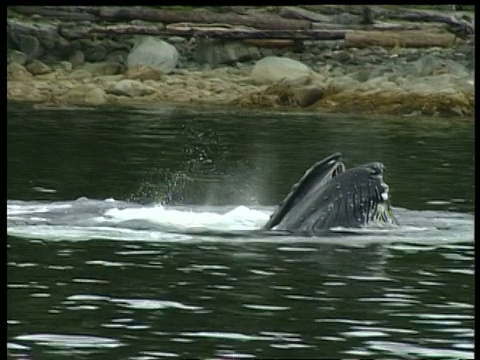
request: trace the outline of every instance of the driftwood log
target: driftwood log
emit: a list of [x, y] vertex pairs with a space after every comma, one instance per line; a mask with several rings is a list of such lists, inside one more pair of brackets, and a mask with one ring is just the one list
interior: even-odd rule
[[[410, 46], [414, 47], [435, 46], [450, 46], [453, 42], [450, 32], [459, 37], [465, 38], [474, 34], [474, 24], [467, 18], [458, 18], [454, 13], [434, 11], [421, 11], [383, 6], [332, 5], [311, 5], [303, 7], [282, 7], [278, 16], [274, 14], [219, 13], [200, 8], [189, 11], [176, 11], [166, 8], [142, 7], [58, 6], [13, 6], [8, 8], [22, 14], [29, 15], [37, 14], [41, 16], [73, 21], [65, 24], [58, 25], [58, 32], [67, 39], [71, 39], [99, 35], [144, 35], [198, 37], [207, 37], [225, 39], [255, 39], [340, 40], [345, 38], [346, 46], [362, 47], [375, 45], [384, 46]], [[328, 14], [337, 14], [344, 11], [358, 16], [358, 22], [347, 24], [334, 23]], [[35, 34], [36, 28], [24, 27], [16, 24], [14, 33]], [[153, 24], [132, 24], [104, 25], [104, 23], [125, 21], [142, 20]], [[42, 24], [46, 31], [53, 31], [46, 24]], [[401, 20], [401, 22], [384, 22], [388, 20]], [[189, 26], [178, 26], [188, 21]], [[89, 20], [79, 24], [80, 20]]]
[[34, 15], [34, 14], [49, 18], [55, 18], [60, 20], [75, 21], [94, 21], [98, 20], [99, 9], [98, 7], [78, 6], [15, 6], [11, 8], [17, 12], [21, 14], [28, 15]]
[[394, 19], [398, 19], [415, 22], [435, 22], [447, 24], [450, 28], [452, 32], [459, 36], [464, 37], [474, 34], [474, 27], [472, 22], [462, 19], [458, 19], [455, 15], [442, 13], [437, 11], [410, 11], [400, 10], [380, 9], [375, 12], [375, 16], [380, 16], [384, 18]]
[[253, 15], [223, 14], [215, 13], [207, 10], [199, 9], [186, 12], [148, 8], [134, 8], [102, 7], [99, 14], [100, 18], [112, 20], [131, 20], [135, 19], [147, 21], [156, 21], [166, 23], [188, 22], [211, 23], [226, 23], [234, 25], [241, 25], [254, 27], [260, 29], [271, 29], [294, 30], [309, 29], [311, 25], [310, 21], [304, 20], [296, 20], [284, 19], [278, 16], [272, 15]]
[[403, 31], [395, 32], [391, 31], [387, 32], [377, 31], [350, 31], [346, 33], [344, 45], [347, 47], [363, 48], [372, 46], [393, 47], [397, 46], [404, 47], [430, 47], [434, 46], [445, 47], [452, 46], [455, 42], [455, 35], [448, 33], [444, 34], [434, 33], [427, 33], [424, 31]]
[[[189, 27], [182, 28], [180, 27], [172, 27], [165, 29], [162, 25], [156, 26], [117, 25], [119, 26], [95, 26], [85, 29], [85, 34], [143, 34], [164, 36], [205, 37], [227, 39], [302, 39], [325, 40], [340, 40], [345, 38], [345, 31], [303, 30], [250, 30], [231, 28], [219, 28]], [[76, 35], [79, 36], [78, 29]]]

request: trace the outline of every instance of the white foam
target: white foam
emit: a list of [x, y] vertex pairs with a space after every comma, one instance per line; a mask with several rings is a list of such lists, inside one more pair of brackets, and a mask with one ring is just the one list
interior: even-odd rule
[[244, 206], [239, 206], [225, 213], [209, 212], [197, 212], [190, 210], [183, 210], [171, 209], [158, 205], [153, 207], [133, 208], [122, 209], [114, 208], [106, 211], [104, 215], [108, 222], [122, 222], [139, 220], [148, 222], [159, 225], [160, 228], [189, 231], [194, 230], [202, 230], [221, 231], [230, 230], [235, 231], [246, 230], [250, 230], [261, 227], [268, 220], [269, 216], [266, 212], [249, 208]]
[[196, 242], [214, 241], [259, 242], [316, 242], [321, 241], [359, 245], [373, 242], [377, 243], [408, 242], [443, 245], [452, 242], [473, 242], [474, 217], [468, 214], [434, 211], [415, 211], [398, 208], [392, 209], [402, 226], [396, 227], [371, 227], [364, 229], [332, 228], [339, 236], [321, 238], [315, 237], [306, 238], [293, 235], [274, 236], [250, 231], [259, 230], [268, 220], [274, 208], [241, 206], [231, 207], [170, 207], [158, 205], [142, 206], [110, 199], [102, 200], [82, 199], [59, 202], [7, 201], [7, 233], [12, 236], [57, 241], [81, 241], [95, 239], [102, 239], [126, 241]]

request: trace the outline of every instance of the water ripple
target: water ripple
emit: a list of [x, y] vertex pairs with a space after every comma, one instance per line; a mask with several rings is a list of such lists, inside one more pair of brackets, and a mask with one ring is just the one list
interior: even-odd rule
[[438, 358], [469, 359], [474, 359], [474, 354], [470, 352], [456, 350], [433, 348], [421, 347], [414, 344], [408, 343], [388, 341], [379, 341], [373, 340], [371, 341], [367, 341], [368, 349], [378, 350], [398, 356], [410, 358], [418, 358], [419, 356], [422, 358]]
[[123, 343], [115, 339], [98, 337], [96, 336], [72, 335], [44, 334], [29, 334], [27, 335], [16, 336], [15, 339], [21, 341], [32, 341], [38, 345], [42, 345], [55, 347], [72, 348], [116, 348], [124, 345]]

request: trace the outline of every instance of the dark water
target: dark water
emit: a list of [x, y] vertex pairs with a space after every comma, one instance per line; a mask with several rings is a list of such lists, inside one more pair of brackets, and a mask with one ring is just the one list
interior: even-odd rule
[[[42, 110], [9, 103], [7, 115], [7, 274], [7, 356], [32, 359], [285, 358], [473, 359], [474, 346], [474, 128], [472, 119], [436, 119], [317, 115], [160, 107], [154, 110]], [[139, 226], [139, 221], [158, 221], [181, 230], [248, 228], [259, 226], [307, 167], [336, 150], [342, 152], [348, 167], [375, 160], [384, 162], [392, 200], [405, 227], [400, 233], [326, 239], [306, 238], [247, 238], [164, 232]], [[94, 221], [107, 213], [123, 221], [102, 227]], [[140, 204], [121, 211], [118, 201]], [[171, 207], [151, 206], [166, 201]]]

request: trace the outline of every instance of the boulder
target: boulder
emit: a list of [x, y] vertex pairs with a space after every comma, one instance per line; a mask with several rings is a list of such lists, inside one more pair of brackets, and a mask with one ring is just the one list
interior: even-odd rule
[[309, 67], [298, 61], [289, 58], [272, 56], [270, 57], [266, 57], [258, 61], [253, 68], [250, 76], [256, 84], [269, 84], [281, 82], [287, 85], [295, 85], [300, 86], [308, 84], [312, 80], [313, 72]]
[[152, 37], [142, 37], [136, 44], [130, 52], [127, 58], [127, 64], [128, 68], [135, 66], [142, 65], [156, 67], [167, 73], [172, 72], [178, 63], [178, 52], [174, 46], [162, 40]]

